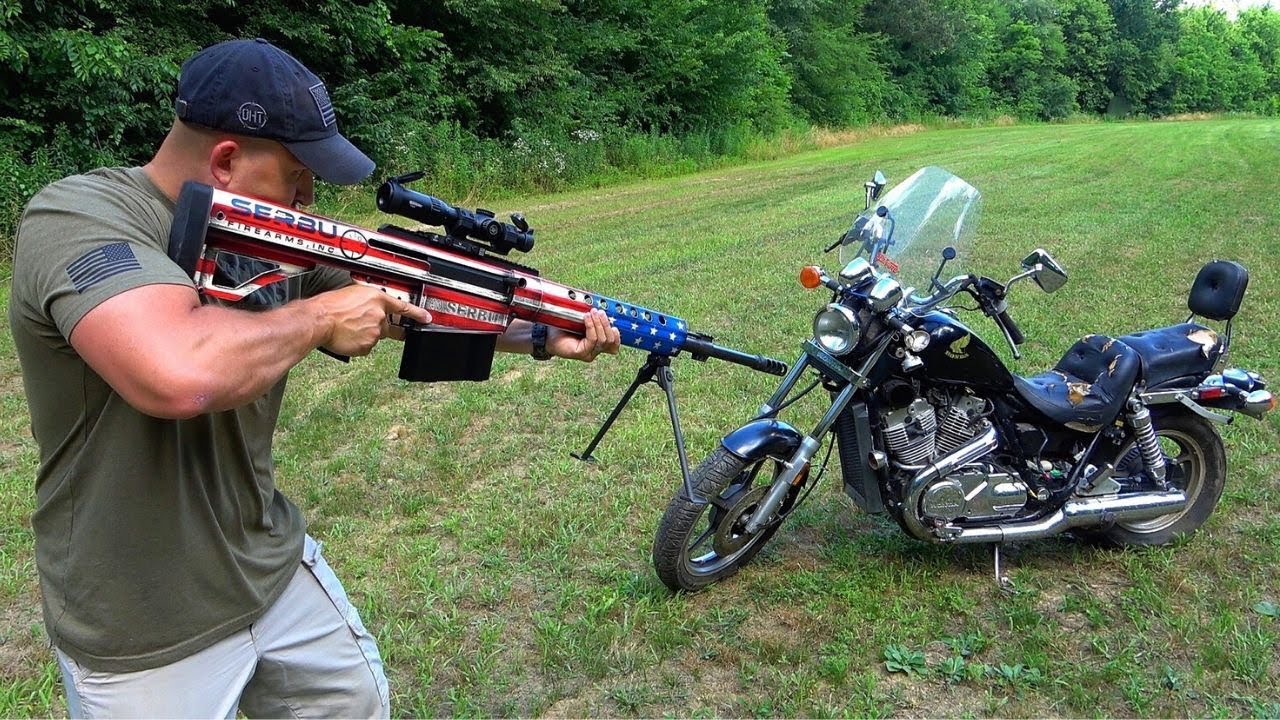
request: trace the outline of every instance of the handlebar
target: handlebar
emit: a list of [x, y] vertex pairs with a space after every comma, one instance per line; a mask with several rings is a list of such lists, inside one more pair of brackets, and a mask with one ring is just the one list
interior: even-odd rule
[[1018, 326], [1010, 316], [1007, 308], [998, 312], [995, 316], [996, 320], [1003, 326], [1013, 344], [1020, 345], [1025, 342], [1025, 336]]
[[949, 299], [975, 281], [974, 276], [966, 274], [953, 277], [945, 283], [935, 292], [929, 295], [920, 296], [912, 294], [909, 298], [909, 310], [928, 310]]
[[887, 324], [905, 336], [914, 330], [906, 321], [899, 317], [896, 311], [891, 311], [885, 314], [884, 319]]
[[1006, 287], [985, 278], [978, 278], [972, 275], [959, 275], [942, 284], [936, 292], [926, 296], [911, 295], [909, 309], [913, 312], [927, 311], [949, 299], [962, 290], [968, 290], [978, 299], [984, 310], [1000, 327], [1006, 336], [1016, 357], [1020, 356], [1016, 347], [1025, 342], [1025, 335], [1009, 314], [1003, 294]]

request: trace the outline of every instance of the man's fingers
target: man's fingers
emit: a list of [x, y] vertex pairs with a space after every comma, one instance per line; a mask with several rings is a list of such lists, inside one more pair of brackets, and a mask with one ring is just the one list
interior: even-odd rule
[[407, 317], [416, 322], [423, 324], [428, 324], [432, 321], [432, 317], [431, 313], [423, 308], [418, 307], [402, 300], [394, 300], [391, 304], [389, 308], [392, 314]]
[[621, 343], [620, 332], [612, 323], [608, 315], [602, 312], [597, 311], [593, 313], [595, 322], [595, 331], [593, 340], [596, 345], [596, 352], [616, 353]]

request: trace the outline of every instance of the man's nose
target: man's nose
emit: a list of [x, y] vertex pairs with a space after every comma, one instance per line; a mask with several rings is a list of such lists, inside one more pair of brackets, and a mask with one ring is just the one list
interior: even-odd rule
[[314, 178], [308, 170], [301, 178], [295, 191], [294, 206], [310, 206], [314, 201]]

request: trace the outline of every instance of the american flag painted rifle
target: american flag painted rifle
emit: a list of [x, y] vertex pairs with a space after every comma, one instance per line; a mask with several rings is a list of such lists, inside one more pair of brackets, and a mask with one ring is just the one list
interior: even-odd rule
[[[712, 337], [690, 331], [685, 320], [669, 314], [542, 278], [537, 270], [503, 258], [511, 250], [530, 251], [534, 234], [521, 215], [512, 215], [512, 225], [495, 219], [493, 213], [481, 209], [473, 213], [403, 186], [421, 177], [420, 173], [389, 179], [377, 190], [378, 209], [444, 228], [444, 234], [384, 225], [376, 231], [193, 182], [183, 185], [170, 238], [169, 255], [192, 276], [200, 292], [233, 304], [269, 286], [325, 266], [346, 270], [356, 282], [371, 285], [433, 313], [431, 325], [408, 327], [399, 376], [412, 381], [484, 380], [489, 377], [497, 338], [515, 318], [541, 323], [580, 335], [585, 333], [584, 318], [592, 307], [605, 311], [619, 330], [623, 344], [666, 359], [684, 352], [695, 359], [716, 358], [775, 375], [786, 374], [786, 364], [771, 358], [744, 353], [715, 343]], [[218, 271], [222, 253], [260, 260], [266, 269], [245, 282], [227, 283]]]

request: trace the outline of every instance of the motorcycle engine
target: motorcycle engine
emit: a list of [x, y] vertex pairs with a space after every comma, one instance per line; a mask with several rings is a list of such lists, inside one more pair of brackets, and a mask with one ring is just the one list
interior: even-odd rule
[[[953, 453], [971, 440], [985, 427], [988, 404], [985, 399], [965, 393], [936, 393], [928, 399], [917, 397], [907, 405], [886, 412], [881, 416], [884, 442], [897, 471], [907, 477]], [[1027, 486], [1016, 473], [997, 464], [989, 456], [963, 466], [927, 487], [921, 498], [921, 512], [924, 517], [948, 522], [960, 518], [971, 520], [996, 519], [1011, 516], [1023, 507], [1028, 499]]]

